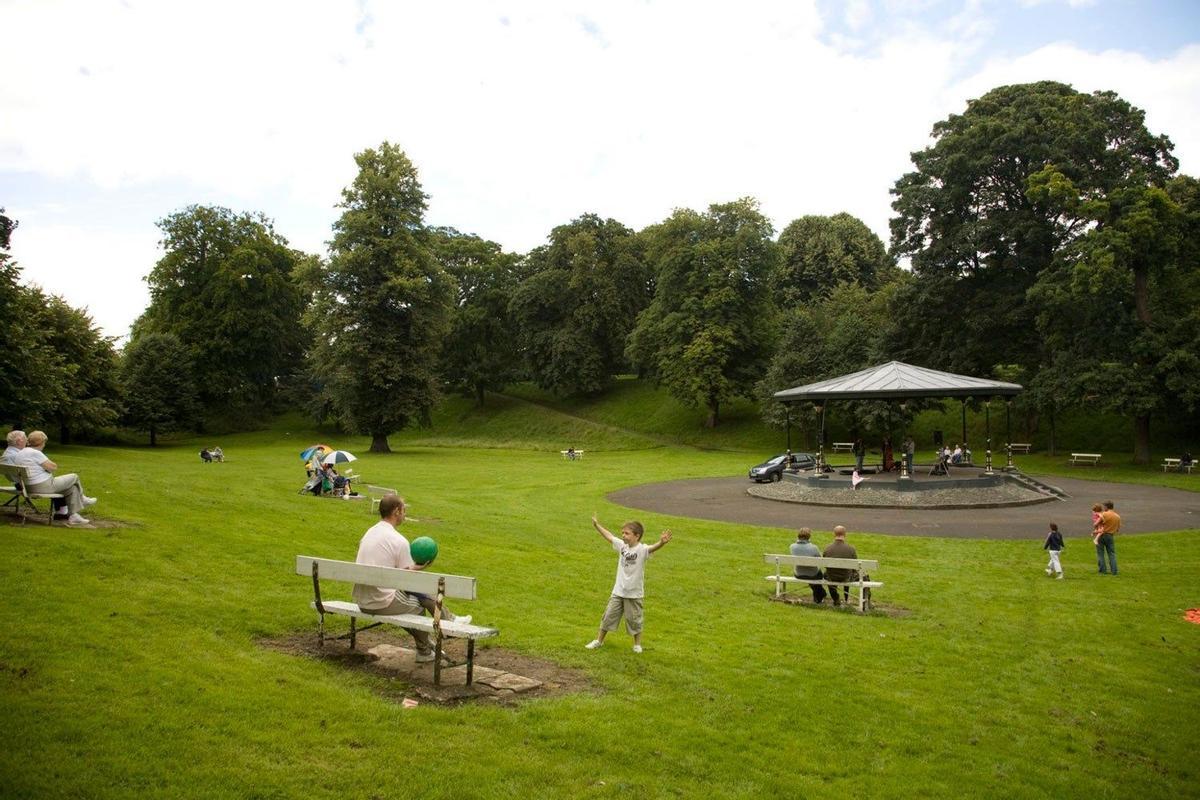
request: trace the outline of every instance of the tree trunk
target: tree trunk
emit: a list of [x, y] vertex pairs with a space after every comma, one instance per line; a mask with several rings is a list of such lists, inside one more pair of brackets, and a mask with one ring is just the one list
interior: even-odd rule
[[152, 425], [149, 430], [150, 438], [150, 446], [152, 447], [156, 446], [156, 428]]
[[71, 438], [71, 434], [69, 426], [64, 421], [60, 421], [59, 443], [65, 445], [70, 444]]
[[1150, 464], [1150, 414], [1143, 414], [1135, 417], [1135, 439], [1134, 464], [1145, 465]]
[[480, 384], [476, 386], [476, 390], [478, 405], [481, 409], [485, 404], [485, 390], [484, 385]]
[[1052, 457], [1056, 455], [1056, 423], [1054, 410], [1052, 407], [1049, 411], [1049, 426], [1050, 430], [1049, 447], [1049, 455]]
[[383, 433], [376, 433], [372, 435], [372, 442], [369, 451], [375, 453], [387, 453], [391, 452], [387, 438], [387, 434]]
[[1148, 270], [1143, 268], [1134, 268], [1134, 277], [1135, 306], [1138, 320], [1144, 325], [1149, 325], [1151, 320], [1149, 304], [1149, 277]]
[[711, 429], [716, 427], [719, 421], [719, 401], [710, 399], [708, 406], [709, 413], [705, 425], [706, 427]]

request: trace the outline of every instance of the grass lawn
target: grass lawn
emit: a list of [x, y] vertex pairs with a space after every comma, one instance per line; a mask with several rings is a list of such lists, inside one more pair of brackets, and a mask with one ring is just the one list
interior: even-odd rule
[[[7, 612], [0, 647], [0, 795], [6, 798], [739, 797], [1180, 797], [1200, 795], [1194, 737], [1200, 730], [1200, 627], [1183, 621], [1185, 609], [1200, 606], [1200, 530], [1121, 538], [1119, 578], [1097, 576], [1090, 541], [1071, 539], [1064, 554], [1067, 581], [1048, 580], [1039, 541], [979, 541], [855, 535], [859, 552], [882, 561], [877, 602], [893, 614], [859, 615], [772, 603], [761, 553], [781, 551], [793, 537], [788, 531], [642, 514], [606, 503], [605, 493], [632, 484], [680, 477], [743, 474], [749, 454], [669, 443], [666, 429], [632, 432], [615, 420], [551, 410], [527, 400], [501, 399], [483, 411], [449, 402], [434, 429], [394, 437], [392, 455], [367, 455], [365, 438], [334, 437], [290, 418], [265, 431], [221, 438], [229, 463], [204, 465], [196, 455], [201, 439], [153, 449], [52, 447], [50, 455], [100, 498], [96, 516], [130, 525], [96, 530], [0, 525], [0, 597]], [[586, 671], [602, 691], [515, 704], [405, 708], [383, 697], [381, 679], [261, 647], [261, 638], [316, 632], [309, 582], [293, 574], [296, 553], [352, 560], [361, 534], [372, 522], [366, 504], [300, 497], [302, 447], [329, 440], [362, 456], [355, 466], [374, 483], [399, 487], [412, 508], [407, 535], [432, 535], [440, 544], [439, 570], [479, 577], [480, 599], [463, 610], [502, 632], [486, 643]], [[636, 657], [623, 630], [596, 652], [586, 651], [613, 583], [614, 554], [588, 523], [594, 509], [611, 529], [637, 515], [652, 536], [670, 526], [677, 536], [647, 567], [645, 654]], [[1176, 476], [1064, 467], [1032, 456], [1018, 461], [1030, 471], [1176, 484]], [[569, 443], [588, 450], [585, 460], [567, 464], [556, 453]]]

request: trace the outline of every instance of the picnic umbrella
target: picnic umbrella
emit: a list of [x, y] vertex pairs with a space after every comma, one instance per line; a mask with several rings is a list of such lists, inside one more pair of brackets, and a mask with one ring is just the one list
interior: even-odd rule
[[350, 462], [357, 460], [353, 454], [343, 450], [336, 450], [325, 456], [323, 460], [323, 464], [330, 464]]
[[312, 457], [313, 453], [319, 449], [323, 449], [327, 450], [331, 449], [328, 445], [322, 444], [316, 444], [309, 447], [300, 453], [301, 459], [306, 461]]

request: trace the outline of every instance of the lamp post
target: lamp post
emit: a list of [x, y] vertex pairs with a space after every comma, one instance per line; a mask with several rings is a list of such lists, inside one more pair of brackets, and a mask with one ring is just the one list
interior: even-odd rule
[[[905, 421], [905, 438], [901, 445], [901, 469], [900, 480], [905, 481], [912, 480], [908, 472], [907, 431], [907, 424]], [[907, 401], [902, 401], [899, 406], [903, 416], [907, 410]]]
[[1005, 471], [1014, 471], [1014, 466], [1012, 457], [1011, 428], [1011, 407], [1012, 401], [1009, 397], [1006, 401], [1006, 440], [1007, 462], [1005, 467]]
[[825, 478], [823, 452], [825, 420], [825, 407], [824, 403], [818, 403], [815, 407], [819, 414], [818, 445], [815, 464], [815, 469], [818, 478]]
[[990, 406], [991, 396], [985, 399], [985, 422], [986, 436], [985, 467], [984, 474], [989, 476], [993, 474], [990, 429]]

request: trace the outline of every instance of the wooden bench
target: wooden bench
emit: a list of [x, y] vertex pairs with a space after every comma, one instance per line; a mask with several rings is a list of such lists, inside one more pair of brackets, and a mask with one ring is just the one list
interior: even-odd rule
[[[29, 492], [26, 488], [29, 483], [28, 466], [0, 465], [0, 473], [13, 485], [5, 486], [0, 485], [0, 493], [11, 494], [11, 498], [2, 505], [8, 506], [15, 503], [14, 512], [21, 514], [23, 524], [27, 520], [26, 506], [36, 514], [41, 513], [32, 500], [37, 499], [57, 500], [65, 497], [60, 493], [43, 493]], [[53, 524], [54, 512], [53, 503], [47, 513], [47, 524]]]
[[583, 459], [584, 450], [563, 450], [559, 452], [564, 459], [573, 460]]
[[1008, 443], [1012, 453], [1017, 453], [1028, 454], [1031, 452], [1032, 444], [1030, 443]]
[[1073, 465], [1085, 464], [1092, 465], [1098, 465], [1102, 455], [1097, 453], [1071, 453], [1068, 464]]
[[853, 452], [854, 442], [832, 442], [831, 446], [832, 452]]
[[[299, 555], [296, 559], [296, 574], [312, 578], [314, 596], [312, 606], [319, 615], [318, 639], [323, 646], [325, 638], [325, 615], [331, 614], [350, 617], [350, 632], [336, 639], [349, 638], [351, 650], [355, 648], [357, 632], [386, 624], [424, 631], [434, 635], [434, 684], [440, 686], [443, 638], [459, 638], [467, 640], [466, 684], [470, 685], [473, 680], [474, 645], [476, 640], [498, 636], [498, 629], [441, 620], [444, 597], [466, 600], [476, 600], [476, 578], [456, 576], [429, 572], [373, 566]], [[353, 602], [322, 600], [319, 581], [324, 580], [361, 584], [411, 593], [421, 593], [435, 598], [436, 607], [432, 616], [410, 614], [382, 616], [364, 612]], [[356, 624], [359, 619], [369, 620], [373, 623], [358, 629]]]
[[1181, 458], [1164, 458], [1162, 466], [1163, 472], [1174, 471], [1184, 471], [1190, 474], [1194, 465], [1194, 462], [1181, 467]]
[[[858, 610], [863, 613], [871, 607], [870, 594], [863, 590], [883, 587], [883, 582], [863, 579], [863, 575], [877, 572], [879, 565], [877, 560], [832, 558], [809, 556], [798, 556], [779, 554], [764, 554], [764, 562], [775, 565], [775, 574], [766, 576], [766, 580], [773, 581], [776, 585], [775, 596], [780, 598], [785, 592], [785, 585], [792, 583], [802, 583], [806, 585], [821, 585], [829, 587], [856, 587], [858, 591]], [[798, 578], [793, 575], [795, 566], [808, 567], [817, 567], [824, 571], [829, 568], [857, 570], [858, 579], [850, 582], [835, 582], [820, 578]], [[784, 566], [788, 567], [786, 575], [783, 571]]]

